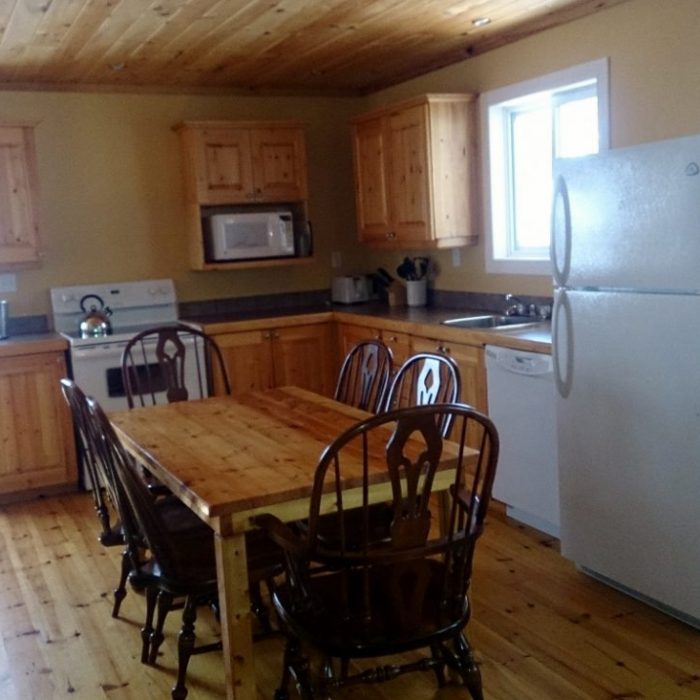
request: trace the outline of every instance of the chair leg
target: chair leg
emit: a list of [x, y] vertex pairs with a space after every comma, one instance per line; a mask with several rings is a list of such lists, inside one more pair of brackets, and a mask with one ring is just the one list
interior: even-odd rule
[[157, 601], [158, 605], [158, 612], [155, 627], [150, 638], [150, 649], [148, 657], [148, 663], [152, 665], [156, 663], [158, 651], [164, 639], [163, 630], [165, 620], [172, 606], [173, 600], [173, 596], [165, 591], [160, 591]]
[[473, 653], [465, 635], [461, 633], [454, 639], [455, 650], [458, 661], [458, 671], [473, 700], [484, 700], [480, 671], [475, 661]]
[[269, 615], [269, 610], [263, 601], [260, 581], [255, 583], [251, 584], [249, 590], [252, 608], [252, 611], [258, 620], [263, 634], [268, 636], [272, 631]]
[[290, 670], [291, 658], [294, 652], [294, 646], [299, 643], [297, 641], [288, 638], [285, 645], [282, 676], [279, 687], [277, 689], [274, 694], [274, 700], [288, 700], [289, 696], [289, 682], [291, 678]]
[[114, 589], [114, 601], [112, 613], [113, 619], [118, 617], [122, 601], [126, 596], [126, 582], [131, 569], [130, 560], [126, 550], [122, 553], [120, 579], [117, 588]]
[[158, 591], [155, 586], [149, 586], [146, 590], [146, 615], [144, 625], [141, 631], [142, 642], [141, 663], [147, 664], [149, 658], [149, 647], [153, 632], [153, 618], [158, 595]]
[[[444, 670], [444, 662], [433, 667], [439, 687], [444, 687], [446, 684], [446, 680]], [[437, 644], [433, 644], [430, 646], [432, 659], [439, 662], [442, 658], [442, 652]]]
[[187, 596], [184, 607], [182, 617], [182, 625], [178, 639], [178, 667], [176, 684], [171, 693], [172, 700], [184, 700], [188, 693], [185, 682], [187, 667], [195, 645], [195, 637], [194, 630], [196, 618], [196, 600], [194, 596]]
[[294, 678], [296, 682], [298, 692], [301, 700], [314, 700], [315, 695], [311, 681], [309, 665], [308, 659], [303, 655], [301, 645], [297, 639], [292, 639], [288, 647], [289, 651], [289, 663], [286, 667]]

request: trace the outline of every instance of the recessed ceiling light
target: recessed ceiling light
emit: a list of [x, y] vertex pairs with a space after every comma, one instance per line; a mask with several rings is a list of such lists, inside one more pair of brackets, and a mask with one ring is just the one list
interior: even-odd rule
[[472, 20], [472, 25], [476, 27], [481, 27], [491, 23], [491, 19], [487, 17], [479, 17]]

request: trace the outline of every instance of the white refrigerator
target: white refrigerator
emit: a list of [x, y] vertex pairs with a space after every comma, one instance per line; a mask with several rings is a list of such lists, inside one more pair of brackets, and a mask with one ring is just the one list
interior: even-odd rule
[[700, 627], [700, 139], [699, 135], [557, 162], [552, 218], [552, 257], [554, 273], [553, 349], [556, 387], [562, 553], [585, 571], [695, 625]]

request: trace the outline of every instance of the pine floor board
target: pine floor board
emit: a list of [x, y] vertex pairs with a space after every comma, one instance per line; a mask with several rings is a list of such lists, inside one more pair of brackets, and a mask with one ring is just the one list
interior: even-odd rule
[[[507, 519], [497, 507], [492, 513], [477, 552], [472, 597], [474, 610], [469, 634], [481, 667], [487, 700], [700, 700], [700, 632], [582, 575], [558, 553], [558, 541]], [[140, 664], [140, 630], [144, 609], [143, 597], [130, 590], [118, 621], [111, 618], [112, 590], [119, 576], [120, 549], [106, 549], [96, 541], [97, 523], [88, 494], [74, 494], [5, 506], [0, 511], [0, 699], [4, 700], [47, 700], [54, 698], [94, 700], [161, 700], [168, 697], [175, 675], [179, 612], [171, 613], [157, 666], [151, 667]], [[384, 684], [344, 690], [336, 694], [337, 700], [455, 700], [468, 697], [462, 687], [452, 686], [437, 690], [433, 674], [411, 674]], [[188, 676], [189, 700], [214, 700], [224, 696], [221, 654], [212, 653], [192, 658]], [[256, 644], [258, 698], [271, 698], [278, 678], [282, 649], [281, 641], [275, 637]], [[204, 610], [197, 621], [197, 633], [202, 642], [217, 639], [219, 632], [213, 614]]]

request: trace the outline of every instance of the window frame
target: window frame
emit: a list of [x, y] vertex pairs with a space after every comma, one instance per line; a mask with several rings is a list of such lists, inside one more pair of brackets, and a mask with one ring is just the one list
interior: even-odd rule
[[[503, 182], [506, 178], [506, 149], [510, 147], [504, 121], [513, 109], [513, 103], [534, 101], [538, 94], [567, 89], [595, 80], [597, 85], [599, 151], [609, 149], [609, 74], [608, 57], [574, 66], [539, 77], [486, 92], [479, 97], [482, 144], [483, 203], [485, 242], [485, 265], [487, 273], [551, 275], [550, 257], [535, 259], [506, 255], [505, 236], [509, 235], [504, 220], [512, 204], [506, 201], [506, 192], [494, 186], [494, 182]], [[503, 212], [500, 222], [494, 223], [492, 206]], [[496, 240], [494, 236], [494, 224], [501, 228], [501, 240]]]

